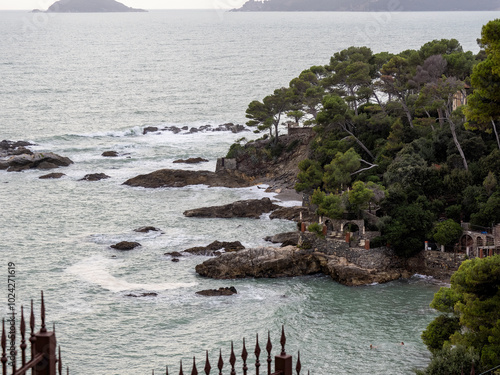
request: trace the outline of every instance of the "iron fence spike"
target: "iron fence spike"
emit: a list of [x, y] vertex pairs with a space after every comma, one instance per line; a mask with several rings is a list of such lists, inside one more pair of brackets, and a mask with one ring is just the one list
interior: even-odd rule
[[282, 325], [282, 331], [281, 338], [280, 342], [282, 347], [281, 354], [282, 355], [286, 355], [285, 346], [286, 342], [286, 338], [284, 329], [284, 325]]
[[180, 368], [179, 375], [183, 375], [183, 374], [182, 359], [180, 362]]
[[297, 360], [296, 369], [297, 375], [300, 375], [301, 367], [300, 355], [300, 351], [298, 351], [298, 355]]
[[45, 308], [43, 291], [41, 291], [41, 328], [40, 332], [42, 333], [46, 333], [47, 331], [45, 323]]
[[221, 348], [220, 351], [218, 363], [219, 375], [222, 375], [222, 370], [224, 362], [223, 363], [222, 354]]
[[208, 350], [206, 352], [206, 360], [205, 364], [204, 371], [206, 375], [209, 375], [211, 370], [211, 366], [209, 361]]
[[194, 356], [193, 359], [193, 366], [192, 370], [191, 375], [198, 375], [198, 372], [196, 366], [196, 361]]

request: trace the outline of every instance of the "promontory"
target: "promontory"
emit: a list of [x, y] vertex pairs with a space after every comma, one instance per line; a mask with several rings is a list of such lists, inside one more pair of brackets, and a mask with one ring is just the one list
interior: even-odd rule
[[63, 13], [81, 13], [104, 12], [146, 12], [146, 10], [132, 8], [114, 0], [60, 0], [51, 5], [46, 12]]

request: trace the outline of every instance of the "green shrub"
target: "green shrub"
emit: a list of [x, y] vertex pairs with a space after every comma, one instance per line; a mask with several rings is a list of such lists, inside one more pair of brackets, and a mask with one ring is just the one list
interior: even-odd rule
[[323, 226], [318, 223], [311, 223], [307, 228], [309, 232], [314, 233], [319, 237], [323, 238]]

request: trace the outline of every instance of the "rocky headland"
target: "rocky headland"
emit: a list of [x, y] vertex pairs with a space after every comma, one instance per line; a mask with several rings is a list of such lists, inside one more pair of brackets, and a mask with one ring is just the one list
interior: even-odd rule
[[[80, 13], [103, 12], [146, 12], [146, 10], [132, 8], [114, 0], [61, 0], [57, 1], [48, 8], [47, 12], [52, 13]], [[40, 10], [34, 10], [35, 12]]]
[[277, 209], [279, 206], [273, 204], [269, 198], [264, 198], [260, 199], [256, 199], [240, 201], [221, 206], [215, 206], [188, 210], [184, 212], [184, 216], [189, 217], [214, 218], [251, 218], [258, 219], [262, 214], [270, 212]]

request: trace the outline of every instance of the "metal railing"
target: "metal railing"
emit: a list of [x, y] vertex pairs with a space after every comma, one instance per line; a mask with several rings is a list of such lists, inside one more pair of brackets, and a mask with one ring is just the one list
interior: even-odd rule
[[[35, 318], [33, 306], [33, 300], [31, 301], [30, 328], [30, 336], [29, 341], [31, 345], [30, 349], [31, 359], [27, 362], [26, 353], [28, 346], [26, 338], [26, 323], [24, 317], [24, 310], [21, 306], [20, 334], [21, 338], [21, 343], [19, 347], [21, 351], [21, 368], [17, 369], [18, 360], [17, 356], [16, 337], [16, 312], [13, 310], [11, 318], [7, 320], [10, 324], [10, 329], [8, 334], [10, 345], [7, 357], [7, 336], [5, 326], [5, 319], [2, 319], [2, 329], [1, 342], [2, 354], [1, 359], [2, 371], [2, 375], [8, 375], [8, 363], [10, 358], [11, 375], [25, 375], [30, 369], [33, 375], [62, 375], [62, 363], [60, 347], [57, 354], [56, 352], [57, 345], [54, 325], [52, 332], [47, 330], [45, 319], [45, 308], [43, 292], [41, 294], [41, 329], [35, 334]], [[66, 373], [69, 374], [69, 368]]]
[[[270, 375], [293, 375], [293, 360], [292, 356], [287, 354], [285, 350], [286, 338], [283, 326], [280, 339], [281, 349], [281, 354], [274, 357], [274, 372], [272, 372], [272, 367], [273, 361], [271, 353], [273, 347], [271, 341], [269, 332], [266, 346], [267, 358], [262, 360], [267, 368], [263, 374]], [[254, 369], [256, 375], [260, 374], [260, 369], [262, 365], [260, 360], [261, 350], [258, 335], [256, 335], [256, 343], [254, 351], [255, 358]], [[242, 362], [241, 369], [243, 375], [248, 375], [250, 370], [248, 364], [248, 352], [246, 348], [246, 342], [243, 338], [243, 347], [241, 355]], [[231, 342], [231, 350], [229, 360], [229, 367], [227, 372], [231, 375], [236, 375], [236, 357], [233, 342]], [[223, 375], [224, 365], [224, 361], [222, 355], [222, 350], [220, 350], [217, 366], [218, 372], [216, 371], [219, 375]], [[209, 355], [207, 350], [204, 367], [204, 374], [209, 375], [212, 369], [209, 359]], [[300, 351], [298, 353], [295, 369], [296, 375], [300, 375], [301, 371]], [[196, 362], [196, 358], [193, 358], [193, 362], [191, 370], [191, 375], [198, 375]], [[184, 375], [183, 364], [181, 360], [180, 365], [179, 375]], [[170, 374], [167, 366], [166, 367], [166, 375]], [[152, 374], [155, 374], [154, 369]]]

